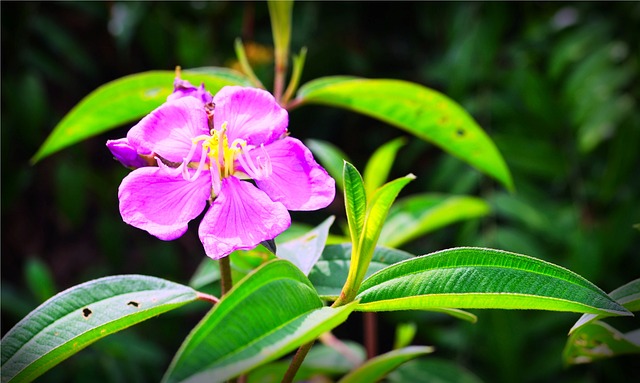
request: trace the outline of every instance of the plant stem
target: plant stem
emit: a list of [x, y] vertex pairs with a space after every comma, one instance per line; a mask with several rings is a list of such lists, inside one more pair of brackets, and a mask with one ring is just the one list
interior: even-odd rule
[[292, 383], [295, 376], [306, 356], [312, 347], [315, 342], [315, 340], [303, 345], [298, 349], [281, 382], [282, 383]]
[[370, 359], [374, 357], [378, 354], [378, 348], [377, 317], [375, 312], [363, 312], [364, 341], [365, 347], [367, 354], [367, 359]]
[[196, 298], [199, 300], [206, 301], [211, 303], [215, 305], [216, 304], [219, 302], [219, 299], [216, 297], [212, 295], [204, 293], [197, 291], [196, 294]]
[[232, 280], [231, 273], [230, 260], [228, 256], [219, 259], [219, 263], [221, 278], [221, 295], [223, 296], [227, 294], [231, 290], [232, 286]]

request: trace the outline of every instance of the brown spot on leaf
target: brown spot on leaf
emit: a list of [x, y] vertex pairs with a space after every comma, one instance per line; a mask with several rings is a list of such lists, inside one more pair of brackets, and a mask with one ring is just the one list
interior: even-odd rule
[[82, 311], [82, 314], [85, 319], [87, 319], [92, 315], [92, 311], [88, 308], [84, 308]]
[[138, 302], [134, 301], [130, 301], [126, 304], [133, 307], [138, 308], [140, 304]]

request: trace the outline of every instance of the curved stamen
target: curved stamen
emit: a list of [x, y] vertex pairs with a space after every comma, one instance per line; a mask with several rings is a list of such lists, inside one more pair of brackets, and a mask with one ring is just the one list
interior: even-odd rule
[[259, 180], [266, 178], [270, 176], [272, 172], [272, 166], [271, 162], [270, 157], [267, 152], [263, 145], [261, 145], [263, 156], [256, 157], [257, 164], [253, 160], [250, 155], [248, 150], [242, 150], [238, 158], [239, 161], [245, 171], [252, 179]]
[[203, 149], [201, 153], [201, 157], [197, 167], [196, 172], [192, 175], [194, 176], [189, 176], [186, 164], [183, 164], [182, 174], [183, 174], [184, 179], [190, 182], [192, 182], [196, 180], [197, 179], [204, 168], [206, 161], [207, 151]]

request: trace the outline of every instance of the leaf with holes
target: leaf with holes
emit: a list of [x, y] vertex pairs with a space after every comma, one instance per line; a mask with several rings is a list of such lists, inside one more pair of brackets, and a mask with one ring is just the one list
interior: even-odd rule
[[414, 83], [399, 80], [383, 79], [370, 79], [335, 77], [315, 79], [299, 88], [296, 101], [301, 104], [320, 104], [344, 108], [376, 118], [405, 130], [422, 139], [432, 142], [451, 154], [460, 158], [473, 166], [498, 180], [509, 189], [513, 189], [513, 182], [506, 163], [493, 142], [468, 113], [458, 104], [439, 92]]
[[277, 259], [263, 265], [239, 282], [192, 331], [179, 350], [164, 378], [164, 382], [221, 382], [285, 355], [301, 345], [309, 342], [343, 322], [353, 310], [354, 305], [348, 305], [338, 308], [324, 307], [314, 288], [304, 274], [289, 261]]
[[563, 358], [565, 365], [590, 363], [599, 360], [626, 354], [640, 354], [640, 330], [636, 330], [625, 334], [603, 322], [595, 320], [580, 327], [571, 334], [563, 352]]
[[139, 275], [124, 275], [101, 278], [71, 288], [56, 295], [42, 304], [22, 320], [3, 337], [1, 343], [2, 364], [1, 368], [2, 382], [18, 381], [23, 382], [31, 381], [62, 361], [103, 337], [193, 301], [198, 297], [196, 291], [188, 287], [158, 278]]
[[627, 310], [590, 282], [569, 270], [535, 258], [503, 251], [483, 248], [454, 248], [433, 253], [395, 264], [376, 273], [364, 281], [356, 298], [360, 302], [358, 311], [415, 310], [437, 308], [487, 309], [531, 309], [615, 315], [631, 315]]
[[[58, 151], [81, 141], [140, 118], [162, 104], [173, 90], [173, 83], [176, 73], [172, 71], [149, 71], [120, 78], [101, 86], [82, 99], [57, 125], [31, 160], [34, 163]], [[251, 86], [251, 82], [243, 75], [230, 69], [213, 67], [206, 67], [189, 70], [183, 70], [181, 77], [195, 85], [204, 83], [208, 91], [215, 93], [224, 86], [229, 85]]]

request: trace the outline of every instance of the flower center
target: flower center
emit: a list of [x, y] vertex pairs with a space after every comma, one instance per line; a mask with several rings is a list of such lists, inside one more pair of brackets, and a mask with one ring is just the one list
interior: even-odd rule
[[[237, 138], [230, 145], [227, 134], [227, 123], [225, 121], [220, 130], [211, 129], [210, 135], [201, 135], [192, 139], [192, 146], [188, 155], [183, 160], [182, 176], [189, 181], [195, 181], [203, 170], [210, 170], [212, 182], [212, 197], [219, 195], [222, 179], [234, 175], [245, 178], [260, 180], [270, 176], [272, 172], [271, 160], [263, 145], [260, 146], [261, 153], [253, 159], [249, 152], [258, 148], [247, 144], [245, 140]], [[198, 162], [191, 162], [199, 145], [201, 149], [201, 154]], [[236, 159], [240, 165], [243, 171], [236, 170]], [[197, 169], [193, 175], [189, 174], [188, 168]]]

